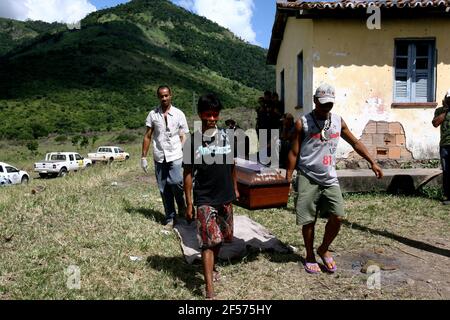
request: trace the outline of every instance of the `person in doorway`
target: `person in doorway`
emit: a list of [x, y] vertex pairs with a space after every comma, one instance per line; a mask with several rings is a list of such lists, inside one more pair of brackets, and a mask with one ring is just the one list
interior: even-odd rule
[[297, 169], [297, 178], [298, 194], [295, 205], [296, 217], [296, 224], [302, 226], [302, 233], [306, 249], [305, 270], [309, 273], [320, 273], [321, 269], [314, 254], [314, 237], [315, 225], [318, 215], [328, 218], [322, 243], [316, 251], [328, 272], [335, 272], [337, 268], [335, 261], [329, 251], [329, 247], [338, 234], [344, 214], [343, 199], [336, 173], [336, 152], [340, 136], [351, 145], [356, 152], [368, 161], [377, 178], [381, 178], [383, 174], [382, 170], [372, 158], [363, 143], [352, 134], [344, 120], [336, 114], [331, 112], [335, 102], [335, 89], [326, 83], [317, 88], [314, 97], [315, 109], [295, 122], [295, 132], [293, 137], [291, 150], [289, 151], [286, 178], [291, 182], [294, 169]]
[[282, 126], [280, 138], [280, 168], [286, 169], [287, 163], [288, 154], [291, 148], [291, 144], [295, 133], [295, 124], [293, 115], [290, 113], [285, 113], [282, 118]]
[[274, 113], [279, 116], [280, 119], [284, 113], [284, 105], [282, 100], [281, 102], [277, 92], [273, 92], [272, 95], [272, 107], [273, 113]]
[[234, 136], [234, 155], [236, 158], [247, 159], [249, 158], [250, 146], [250, 140], [242, 128], [232, 119], [229, 119], [224, 122], [228, 131], [226, 132], [231, 132]]

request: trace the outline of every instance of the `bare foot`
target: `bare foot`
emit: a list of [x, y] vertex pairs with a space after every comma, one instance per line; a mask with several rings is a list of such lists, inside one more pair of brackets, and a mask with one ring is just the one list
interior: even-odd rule
[[206, 292], [205, 297], [206, 300], [216, 300], [216, 296], [214, 292]]

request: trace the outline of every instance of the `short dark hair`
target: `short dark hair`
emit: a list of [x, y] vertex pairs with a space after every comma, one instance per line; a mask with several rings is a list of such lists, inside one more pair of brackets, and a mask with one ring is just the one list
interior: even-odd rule
[[268, 90], [264, 91], [264, 96], [272, 95], [272, 92]]
[[159, 91], [162, 89], [168, 89], [170, 94], [172, 93], [171, 90], [171, 88], [167, 85], [163, 85], [159, 86], [156, 92], [158, 97], [159, 95]]
[[217, 96], [211, 93], [204, 95], [199, 98], [197, 106], [197, 112], [200, 113], [206, 111], [214, 110], [215, 111], [220, 111], [222, 108], [222, 104]]

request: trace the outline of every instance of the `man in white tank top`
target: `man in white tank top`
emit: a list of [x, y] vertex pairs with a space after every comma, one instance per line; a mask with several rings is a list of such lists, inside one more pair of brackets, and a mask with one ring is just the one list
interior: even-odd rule
[[296, 218], [297, 225], [301, 225], [306, 250], [305, 269], [308, 273], [320, 273], [321, 269], [316, 260], [314, 252], [314, 232], [317, 215], [328, 218], [322, 243], [316, 251], [328, 272], [335, 272], [337, 268], [336, 264], [328, 249], [340, 230], [341, 222], [344, 215], [343, 200], [336, 172], [336, 151], [340, 136], [351, 145], [356, 152], [368, 161], [377, 178], [381, 178], [383, 174], [382, 170], [370, 155], [367, 149], [350, 131], [344, 120], [339, 116], [330, 112], [334, 105], [335, 99], [335, 89], [326, 83], [318, 87], [314, 96], [315, 109], [295, 122], [295, 133], [292, 143], [292, 147], [289, 153], [286, 177], [291, 182], [293, 170], [297, 169], [297, 176], [298, 196], [295, 202]]

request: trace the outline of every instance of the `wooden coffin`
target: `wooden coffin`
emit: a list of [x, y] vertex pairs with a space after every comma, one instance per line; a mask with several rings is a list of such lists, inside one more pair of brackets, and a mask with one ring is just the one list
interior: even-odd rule
[[290, 184], [278, 171], [277, 169], [269, 168], [257, 163], [241, 159], [236, 159], [236, 172], [238, 188], [240, 195], [240, 197], [236, 204], [248, 209], [276, 208], [286, 206], [288, 201]]

